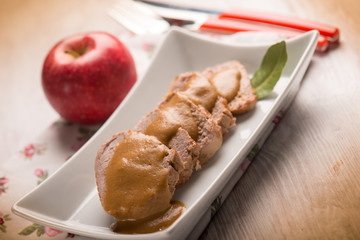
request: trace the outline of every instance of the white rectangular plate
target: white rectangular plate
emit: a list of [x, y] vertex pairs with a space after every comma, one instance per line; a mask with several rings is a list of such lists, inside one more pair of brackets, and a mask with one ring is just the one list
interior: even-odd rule
[[265, 133], [269, 124], [280, 109], [292, 100], [299, 88], [301, 80], [308, 66], [316, 46], [318, 35], [317, 31], [312, 31], [287, 41], [288, 61], [281, 78], [270, 96], [258, 102], [254, 110], [237, 118], [237, 124], [224, 139], [223, 146], [202, 170], [194, 174], [189, 182], [177, 189], [174, 198], [184, 203], [187, 207], [185, 212], [170, 228], [156, 233], [139, 235], [126, 235], [113, 233], [109, 228], [114, 219], [105, 213], [98, 198], [94, 174], [94, 160], [100, 145], [114, 133], [120, 131], [130, 129], [146, 114], [155, 108], [168, 89], [170, 83], [176, 75], [189, 71], [200, 71], [207, 67], [231, 60], [239, 60], [247, 69], [251, 76], [258, 67], [269, 45], [239, 45], [219, 42], [215, 40], [210, 40], [198, 34], [188, 32], [178, 28], [173, 28], [167, 35], [156, 52], [153, 60], [143, 78], [139, 80], [123, 102], [108, 120], [86, 144], [60, 169], [35, 189], [15, 203], [12, 210], [18, 215], [40, 224], [76, 234], [95, 238], [108, 239], [175, 239], [186, 238], [200, 221], [213, 201], [225, 188], [229, 181], [235, 182], [230, 178], [238, 174], [240, 165], [250, 150]]

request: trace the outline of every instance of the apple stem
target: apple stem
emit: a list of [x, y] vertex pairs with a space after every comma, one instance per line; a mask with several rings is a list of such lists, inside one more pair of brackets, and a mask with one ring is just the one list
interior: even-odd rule
[[69, 54], [75, 58], [77, 58], [81, 56], [82, 55], [77, 52], [72, 50], [66, 50], [65, 53], [68, 54]]
[[67, 54], [69, 54], [75, 58], [77, 58], [85, 54], [87, 50], [87, 47], [82, 47], [82, 48], [74, 50], [70, 49], [68, 49], [64, 52]]

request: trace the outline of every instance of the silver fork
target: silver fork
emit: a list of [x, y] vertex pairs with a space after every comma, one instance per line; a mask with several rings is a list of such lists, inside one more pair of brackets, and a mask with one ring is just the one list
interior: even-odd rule
[[166, 31], [170, 28], [170, 24], [165, 20], [146, 6], [139, 2], [135, 2], [132, 0], [119, 0], [118, 4], [115, 4], [113, 8], [109, 9], [107, 13], [115, 20], [127, 29], [132, 32], [138, 35], [149, 34], [158, 34], [162, 33]]

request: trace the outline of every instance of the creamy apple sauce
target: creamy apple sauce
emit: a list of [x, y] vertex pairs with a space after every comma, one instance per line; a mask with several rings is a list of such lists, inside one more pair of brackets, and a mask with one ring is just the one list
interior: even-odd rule
[[163, 164], [163, 160], [168, 152], [167, 147], [162, 144], [158, 141], [151, 141], [137, 134], [131, 134], [124, 139], [116, 148], [113, 156], [109, 163], [106, 174], [105, 183], [107, 187], [102, 201], [104, 209], [111, 215], [117, 218], [120, 221], [116, 224], [115, 231], [120, 232], [126, 231], [129, 232], [134, 231], [134, 233], [142, 232], [157, 231], [168, 226], [180, 216], [184, 207], [181, 203], [171, 202], [172, 195], [169, 189], [168, 180], [169, 173], [167, 168]]

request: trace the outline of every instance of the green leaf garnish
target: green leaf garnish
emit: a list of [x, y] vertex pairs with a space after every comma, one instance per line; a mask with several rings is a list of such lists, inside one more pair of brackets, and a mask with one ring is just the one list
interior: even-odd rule
[[286, 64], [287, 60], [287, 56], [286, 45], [285, 40], [270, 46], [263, 58], [261, 65], [257, 70], [251, 80], [251, 83], [254, 89], [258, 99], [262, 99], [269, 95], [280, 78], [282, 71]]

